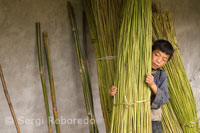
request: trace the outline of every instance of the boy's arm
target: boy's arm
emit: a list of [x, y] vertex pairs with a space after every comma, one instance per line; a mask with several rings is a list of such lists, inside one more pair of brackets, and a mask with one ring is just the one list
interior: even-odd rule
[[152, 103], [151, 108], [156, 109], [160, 108], [162, 104], [166, 104], [169, 98], [168, 88], [167, 79], [167, 74], [164, 72], [162, 72], [162, 74], [160, 78], [161, 79], [161, 83], [160, 86], [157, 86], [157, 92], [156, 94], [154, 93], [156, 95], [155, 98]]

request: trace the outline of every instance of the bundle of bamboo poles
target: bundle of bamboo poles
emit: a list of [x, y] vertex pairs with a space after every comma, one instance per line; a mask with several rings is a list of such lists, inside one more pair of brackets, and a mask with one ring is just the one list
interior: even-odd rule
[[174, 112], [170, 102], [166, 103], [168, 104], [162, 105], [161, 110], [162, 108], [162, 117], [161, 124], [162, 122], [163, 133], [183, 133], [182, 129], [178, 120]]
[[[54, 118], [54, 120], [56, 128], [56, 132], [59, 133], [60, 133], [60, 126], [58, 116], [58, 114], [56, 102], [55, 90], [54, 83], [52, 67], [50, 54], [50, 50], [48, 44], [48, 37], [47, 32], [43, 32], [44, 49], [45, 49], [46, 58], [48, 70], [49, 79], [50, 87], [52, 102]], [[46, 85], [44, 75], [44, 70], [42, 56], [41, 38], [41, 36], [40, 23], [36, 23], [36, 31], [37, 37], [38, 55], [39, 67], [41, 80], [43, 91], [44, 98], [46, 111], [47, 120], [48, 128], [48, 132], [51, 133], [52, 133], [52, 128], [50, 118], [50, 114], [48, 100]]]
[[84, 3], [87, 20], [89, 27], [93, 45], [95, 52], [97, 64], [97, 70], [99, 86], [100, 97], [101, 101], [101, 105], [105, 123], [107, 133], [108, 131], [109, 133], [110, 129], [112, 112], [113, 100], [111, 96], [109, 94], [109, 89], [113, 84], [114, 86], [115, 76], [115, 68], [117, 44], [118, 27], [119, 23], [120, 0], [84, 0]]
[[[79, 68], [82, 84], [84, 96], [86, 108], [89, 120], [89, 127], [90, 133], [97, 133], [99, 132], [98, 129], [95, 116], [94, 109], [93, 98], [92, 93], [92, 89], [89, 74], [89, 67], [87, 62], [83, 55], [80, 45], [79, 35], [78, 31], [74, 14], [73, 8], [70, 2], [67, 2], [69, 16], [71, 21], [72, 28], [72, 32], [74, 37], [75, 46], [77, 57]], [[91, 123], [92, 121], [96, 123]]]
[[112, 119], [111, 133], [124, 133], [128, 132], [137, 133], [148, 133], [152, 132], [151, 120], [150, 103], [150, 89], [145, 82], [145, 73], [151, 73], [152, 41], [152, 15], [151, 0], [127, 0], [123, 2], [122, 14], [122, 18], [120, 27], [117, 57], [117, 67], [116, 71], [117, 75], [116, 85], [118, 89], [118, 92], [115, 97], [114, 100]]
[[15, 114], [14, 109], [12, 105], [11, 101], [7, 88], [3, 73], [3, 71], [1, 65], [0, 66], [0, 76], [2, 83], [3, 88], [6, 99], [8, 103], [9, 108], [14, 121], [15, 126], [17, 131], [17, 133], [21, 133], [17, 119]]
[[194, 133], [198, 132], [198, 120], [197, 115], [196, 106], [194, 98], [190, 84], [188, 79], [186, 73], [184, 66], [182, 62], [180, 51], [177, 44], [175, 32], [172, 21], [171, 16], [168, 12], [163, 12], [161, 13], [153, 14], [153, 40], [161, 39], [165, 39], [169, 41], [173, 46], [175, 50], [173, 57], [169, 62], [169, 63], [165, 65], [164, 70], [167, 72], [168, 76], [168, 84], [169, 88], [170, 100], [169, 101], [176, 116], [180, 124], [183, 131], [183, 132], [190, 133]]

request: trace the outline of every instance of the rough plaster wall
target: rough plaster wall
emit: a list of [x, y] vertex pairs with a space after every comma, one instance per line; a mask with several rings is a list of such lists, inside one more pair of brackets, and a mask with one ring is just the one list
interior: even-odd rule
[[[19, 125], [23, 133], [46, 133], [47, 131], [45, 111], [38, 67], [38, 62], [35, 29], [35, 22], [40, 21], [42, 31], [47, 31], [49, 35], [49, 40], [51, 51], [53, 69], [55, 84], [58, 110], [59, 116], [68, 120], [68, 124], [61, 125], [61, 132], [84, 133], [89, 132], [87, 124], [77, 124], [77, 120], [74, 124], [70, 124], [70, 120], [82, 119], [82, 120], [86, 119], [86, 113], [80, 78], [74, 49], [70, 23], [67, 12], [66, 0], [0, 0], [0, 62], [2, 65], [8, 89], [17, 117], [21, 117], [22, 120], [28, 120], [35, 119], [44, 120], [43, 124], [38, 121], [33, 124], [26, 122]], [[172, 13], [175, 24], [178, 42], [181, 51], [184, 64], [193, 88], [194, 93], [197, 104], [198, 112], [200, 115], [200, 107], [199, 100], [200, 89], [199, 78], [200, 74], [199, 70], [200, 62], [199, 44], [200, 40], [199, 36], [200, 32], [199, 28], [200, 22], [200, 13], [199, 0], [162, 0], [162, 7], [165, 9], [169, 9]], [[96, 68], [94, 51], [91, 45], [88, 46], [90, 69], [91, 67], [91, 77], [94, 96], [95, 109], [99, 128], [101, 133], [105, 132], [105, 128], [103, 122], [98, 91], [98, 85], [96, 73]], [[1, 84], [0, 86], [0, 133], [14, 133], [15, 129], [14, 125], [6, 125], [5, 120], [11, 116], [3, 91]], [[83, 5], [81, 0], [71, 0], [72, 4], [74, 7], [80, 35], [80, 39], [82, 40], [81, 30], [82, 32], [82, 13]]]
[[199, 92], [200, 85], [200, 81], [199, 83], [200, 79], [200, 66], [193, 74], [192, 78], [190, 79], [191, 87], [193, 88], [194, 96], [196, 100], [197, 108], [197, 112], [200, 119], [200, 90]]

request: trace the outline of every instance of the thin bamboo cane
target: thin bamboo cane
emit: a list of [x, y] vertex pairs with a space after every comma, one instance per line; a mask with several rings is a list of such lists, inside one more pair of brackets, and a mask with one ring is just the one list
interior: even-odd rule
[[44, 99], [46, 112], [47, 121], [48, 131], [50, 133], [52, 133], [52, 128], [50, 120], [50, 116], [49, 105], [47, 91], [45, 80], [44, 73], [43, 63], [42, 54], [41, 40], [41, 36], [40, 23], [36, 23], [36, 29], [37, 37], [37, 41], [38, 55], [39, 67], [41, 82], [43, 90]]
[[13, 106], [12, 105], [11, 101], [7, 88], [3, 73], [1, 65], [0, 66], [0, 75], [1, 79], [4, 92], [5, 95], [9, 106], [9, 108], [11, 112], [15, 125], [17, 132], [17, 133], [21, 133], [17, 120], [14, 110]]
[[[72, 32], [74, 37], [75, 46], [76, 50], [77, 58], [79, 66], [79, 68], [82, 84], [84, 95], [85, 102], [86, 108], [88, 115], [89, 121], [89, 125], [90, 133], [98, 133], [98, 127], [97, 127], [95, 115], [94, 110], [93, 99], [92, 94], [92, 90], [89, 76], [89, 72], [87, 63], [83, 56], [82, 51], [80, 45], [79, 36], [77, 27], [74, 15], [73, 8], [70, 2], [67, 2], [69, 16], [71, 21], [72, 28]], [[95, 122], [96, 123], [91, 123], [91, 120], [94, 120]]]
[[[89, 87], [89, 91], [91, 95], [92, 98], [93, 96], [92, 89], [90, 80], [89, 67], [88, 57], [87, 48], [87, 39], [86, 34], [87, 36], [86, 28], [86, 24], [87, 24], [85, 12], [83, 12], [83, 47], [85, 55], [85, 62], [86, 68], [85, 66], [86, 70], [86, 73], [87, 77], [89, 84], [88, 82]], [[92, 105], [95, 105], [93, 103], [93, 99], [92, 101]]]
[[191, 87], [189, 83], [185, 69], [181, 58], [180, 51], [177, 44], [174, 28], [172, 22], [171, 15], [167, 12], [163, 12], [160, 14], [154, 14], [153, 24], [154, 28], [153, 33], [153, 38], [154, 40], [161, 39], [165, 39], [169, 41], [173, 46], [175, 50], [173, 57], [169, 62], [164, 68], [168, 75], [168, 81], [170, 98], [170, 102], [174, 111], [183, 131], [183, 132], [190, 133], [194, 133], [198, 132], [198, 122], [197, 115], [196, 106], [194, 98]]
[[83, 26], [82, 24], [83, 28], [82, 27], [83, 33], [82, 31], [83, 35], [83, 50], [84, 48], [83, 52], [84, 50], [85, 59], [87, 63], [88, 68], [89, 68], [88, 59], [87, 45], [87, 23], [85, 11], [83, 11], [83, 18], [82, 16]]
[[53, 75], [51, 60], [50, 51], [48, 43], [48, 37], [47, 32], [43, 32], [44, 47], [45, 49], [47, 63], [48, 69], [49, 80], [51, 93], [52, 103], [53, 108], [54, 120], [55, 118], [54, 122], [55, 120], [56, 132], [59, 133], [60, 133], [60, 125], [59, 121], [57, 108], [56, 101], [55, 89]]
[[88, 60], [87, 47], [87, 41], [86, 34], [87, 36], [86, 29], [86, 16], [84, 11], [83, 13], [83, 44], [85, 56], [85, 61], [84, 59], [85, 65], [86, 75], [88, 83], [88, 88], [91, 101], [91, 106], [92, 104], [91, 108], [91, 112], [92, 111], [95, 122], [95, 128], [96, 132], [100, 132], [98, 130], [98, 127], [96, 121], [95, 113], [94, 109], [93, 96], [91, 83], [89, 71], [89, 64]]

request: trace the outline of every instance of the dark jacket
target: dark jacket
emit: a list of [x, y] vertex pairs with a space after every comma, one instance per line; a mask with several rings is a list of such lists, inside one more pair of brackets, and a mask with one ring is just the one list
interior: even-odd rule
[[162, 104], [166, 104], [168, 100], [170, 97], [168, 91], [167, 76], [166, 72], [162, 69], [158, 69], [156, 73], [152, 74], [154, 77], [154, 81], [158, 88], [156, 96], [151, 90], [151, 107], [152, 109], [156, 109], [160, 108]]

